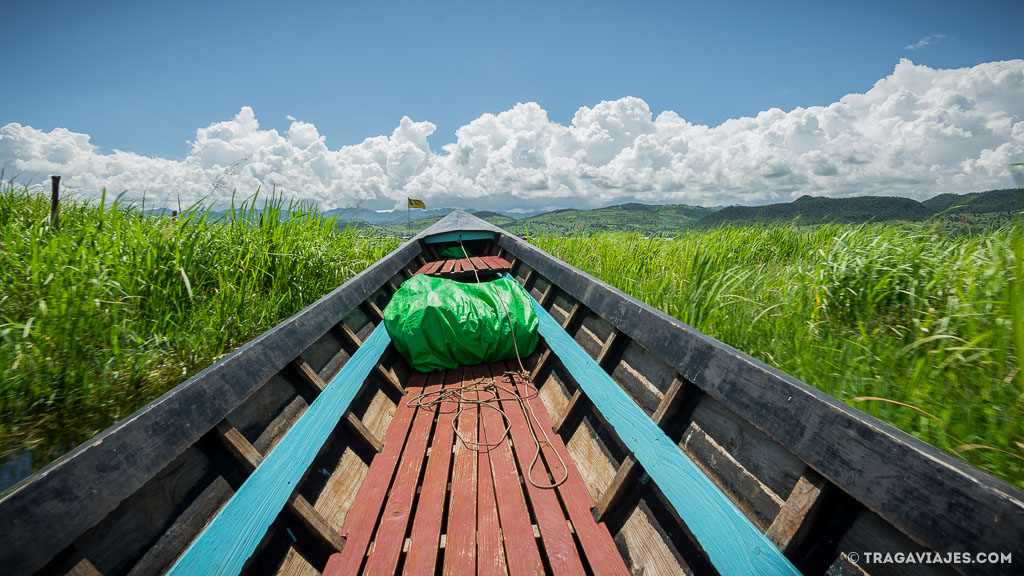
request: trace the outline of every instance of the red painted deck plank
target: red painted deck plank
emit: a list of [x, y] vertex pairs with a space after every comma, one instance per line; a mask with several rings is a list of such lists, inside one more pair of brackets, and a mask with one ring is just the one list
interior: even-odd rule
[[423, 274], [427, 273], [427, 270], [431, 267], [432, 263], [426, 263], [421, 266], [421, 267], [417, 269], [414, 275], [419, 274]]
[[[478, 557], [477, 574], [482, 575], [504, 576], [508, 574], [508, 566], [506, 560], [492, 475], [490, 453], [485, 449], [478, 452], [478, 519], [478, 532], [477, 537]], [[489, 370], [481, 366], [474, 367], [487, 379], [489, 379]], [[484, 423], [480, 418], [481, 436]]]
[[445, 263], [444, 259], [443, 260], [435, 261], [429, 264], [430, 268], [425, 272], [429, 275], [436, 274], [441, 268]]
[[[405, 562], [405, 573], [431, 574], [435, 571], [451, 460], [454, 434], [452, 423], [455, 417], [458, 404], [454, 402], [443, 402], [439, 407], [436, 426], [418, 503], [415, 512], [410, 540], [410, 545]], [[445, 387], [454, 387], [462, 384], [461, 368], [447, 373]]]
[[471, 257], [471, 262], [477, 270], [487, 270], [489, 267], [485, 264], [481, 258], [477, 257]]
[[[541, 427], [547, 431], [551, 444], [541, 451], [553, 474], [559, 473], [559, 464], [554, 452], [561, 456], [570, 468], [570, 473], [566, 482], [559, 486], [558, 490], [593, 573], [597, 575], [628, 575], [629, 572], [605, 524], [595, 522], [591, 510], [595, 505], [561, 438], [552, 431], [553, 425], [540, 397], [534, 397], [528, 401], [531, 405]], [[516, 380], [519, 393], [524, 396], [528, 393], [526, 383], [517, 376]], [[541, 431], [537, 430], [538, 437], [543, 438]]]
[[483, 258], [484, 262], [493, 270], [500, 271], [511, 270], [511, 263], [501, 257], [495, 256], [487, 256]]
[[[509, 389], [516, 388], [508, 377], [502, 375], [504, 367], [495, 363], [491, 368], [499, 387], [502, 408], [510, 422], [515, 455], [517, 459], [542, 539], [545, 554], [553, 574], [583, 574], [584, 568], [569, 529], [555, 490], [536, 486], [530, 480], [531, 472], [530, 468], [538, 448], [531, 433], [531, 423], [515, 395]], [[551, 484], [543, 458], [538, 458], [532, 469], [532, 480], [544, 486]], [[556, 480], [562, 477], [563, 471], [560, 467], [552, 475]], [[543, 436], [537, 430], [538, 440], [543, 441]]]
[[[443, 570], [445, 576], [455, 576], [474, 573], [476, 567], [477, 507], [477, 454], [456, 438], [453, 460], [452, 481]], [[462, 438], [469, 442], [475, 442], [477, 438], [478, 418], [478, 407], [467, 403], [458, 417], [457, 427]], [[472, 372], [473, 368], [464, 368], [463, 373], [464, 382], [471, 383], [475, 381]]]
[[[507, 557], [509, 571], [512, 576], [520, 574], [544, 574], [544, 569], [537, 545], [524, 495], [520, 483], [516, 465], [508, 443], [503, 441], [490, 451], [491, 471]], [[481, 417], [484, 423], [482, 429], [485, 443], [494, 443], [500, 439], [505, 429], [505, 423], [498, 411], [490, 409], [481, 409]]]
[[411, 377], [407, 389], [409, 393], [401, 399], [383, 442], [383, 450], [374, 457], [355, 502], [342, 530], [342, 535], [346, 537], [346, 544], [342, 551], [331, 556], [323, 572], [324, 576], [336, 576], [359, 573], [362, 562], [376, 526], [377, 520], [405, 442], [415, 410], [407, 405], [409, 400], [422, 392], [425, 375], [417, 373]]
[[457, 262], [456, 260], [446, 260], [443, 267], [441, 268], [440, 273], [446, 275], [452, 273], [453, 268]]
[[[396, 572], [399, 558], [403, 548], [422, 467], [425, 459], [427, 445], [431, 435], [436, 407], [418, 407], [416, 411], [414, 420], [387, 503], [384, 510], [364, 572], [368, 574], [390, 574]], [[442, 373], [431, 373], [428, 377], [425, 393], [433, 393], [441, 389]]]

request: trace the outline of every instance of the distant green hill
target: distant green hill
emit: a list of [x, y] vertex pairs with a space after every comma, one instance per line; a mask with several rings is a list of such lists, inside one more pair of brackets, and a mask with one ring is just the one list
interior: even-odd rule
[[941, 194], [921, 203], [938, 213], [949, 211], [952, 214], [987, 214], [1004, 212], [1013, 213], [1024, 211], [1024, 193], [1017, 189], [1005, 189], [984, 192], [963, 194]]
[[509, 231], [521, 234], [549, 233], [554, 234], [581, 233], [588, 234], [613, 231], [636, 231], [653, 235], [671, 235], [694, 227], [702, 218], [712, 213], [712, 209], [683, 205], [647, 205], [631, 203], [591, 210], [564, 209], [542, 214], [525, 219], [506, 227]]
[[701, 226], [712, 227], [725, 224], [738, 225], [781, 223], [791, 223], [799, 225], [817, 225], [830, 222], [847, 223], [894, 221], [924, 221], [935, 214], [934, 210], [915, 200], [899, 197], [869, 196], [849, 198], [832, 198], [803, 196], [792, 202], [752, 207], [742, 206], [731, 206], [713, 213], [701, 220]]
[[[648, 205], [633, 203], [590, 210], [563, 209], [518, 219], [506, 213], [478, 210], [475, 215], [514, 234], [587, 234], [616, 231], [634, 231], [649, 235], [674, 235], [689, 229], [713, 227], [721, 225], [761, 225], [775, 223], [791, 223], [801, 226], [812, 226], [827, 223], [853, 223], [895, 221], [912, 222], [938, 221], [941, 226], [971, 230], [1007, 224], [1015, 213], [1024, 210], [1024, 192], [1012, 189], [963, 194], [942, 194], [923, 202], [901, 197], [869, 196], [849, 198], [834, 198], [803, 196], [792, 202], [750, 207], [746, 206], [731, 206], [719, 210], [683, 205]], [[450, 210], [439, 209], [421, 213], [409, 226], [404, 219], [396, 221], [397, 213], [390, 213], [369, 218], [377, 221], [368, 223], [356, 218], [338, 223], [358, 226], [362, 235], [408, 236], [419, 232], [437, 221]]]

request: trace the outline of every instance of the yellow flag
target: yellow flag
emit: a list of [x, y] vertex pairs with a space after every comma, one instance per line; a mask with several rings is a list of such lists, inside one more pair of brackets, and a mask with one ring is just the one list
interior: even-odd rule
[[426, 209], [426, 206], [423, 200], [407, 198], [408, 202], [408, 208], [415, 208]]

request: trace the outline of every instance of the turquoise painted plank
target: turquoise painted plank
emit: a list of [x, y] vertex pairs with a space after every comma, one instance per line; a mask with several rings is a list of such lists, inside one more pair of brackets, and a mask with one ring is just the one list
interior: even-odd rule
[[707, 554], [713, 565], [723, 576], [770, 575], [796, 575], [800, 573], [771, 541], [767, 539], [682, 451], [534, 299], [533, 306], [540, 320], [539, 330], [550, 348], [556, 354], [596, 407], [665, 495]]
[[377, 327], [293, 426], [174, 565], [168, 574], [179, 575], [237, 575], [240, 571], [288, 500], [294, 489], [349, 406], [354, 397], [390, 342], [386, 329], [382, 325]]
[[493, 240], [496, 234], [492, 232], [476, 231], [460, 231], [458, 232], [448, 232], [430, 236], [424, 239], [424, 242], [430, 244], [448, 242], [458, 242], [460, 239], [464, 241], [475, 240]]

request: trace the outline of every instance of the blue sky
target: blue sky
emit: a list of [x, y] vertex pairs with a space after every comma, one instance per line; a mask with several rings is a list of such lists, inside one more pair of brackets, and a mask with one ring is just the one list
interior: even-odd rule
[[[0, 92], [0, 123], [17, 122], [43, 129], [61, 127], [90, 134], [95, 145], [167, 157], [183, 156], [196, 128], [233, 115], [241, 105], [252, 105], [267, 126], [287, 128], [286, 114], [314, 123], [333, 148], [391, 131], [403, 116], [438, 125], [432, 145], [453, 141], [455, 129], [484, 113], [504, 110], [519, 102], [537, 101], [556, 120], [567, 124], [578, 107], [627, 96], [642, 97], [656, 113], [669, 108], [694, 123], [713, 125], [768, 109], [827, 104], [848, 93], [865, 91], [905, 56], [920, 64], [948, 68], [1024, 56], [1024, 3], [908, 2], [615, 2], [336, 2], [250, 2], [240, 6], [219, 2], [32, 2], [8, 4], [0, 50], [7, 55], [7, 89]], [[944, 39], [916, 51], [903, 48], [935, 33]]]
[[[580, 2], [348, 2], [326, 3], [117, 2], [97, 3], [36, 1], [8, 3], [0, 48], [5, 57], [5, 89], [0, 90], [0, 126], [15, 123], [46, 132], [59, 128], [89, 136], [98, 153], [120, 150], [172, 160], [186, 159], [197, 129], [233, 118], [244, 105], [254, 109], [261, 129], [289, 130], [292, 117], [314, 125], [331, 151], [393, 132], [404, 117], [435, 125], [428, 142], [433, 152], [456, 140], [455, 130], [482, 116], [510, 110], [518, 103], [537, 102], [552, 123], [568, 126], [579, 109], [631, 96], [643, 100], [654, 118], [668, 109], [689, 122], [714, 127], [729, 119], [752, 117], [765, 110], [830, 105], [848, 94], [865, 92], [892, 72], [903, 57], [933, 69], [959, 68], [1024, 57], [1024, 2], [644, 2], [628, 3]], [[930, 36], [934, 41], [915, 49], [907, 48]]]

